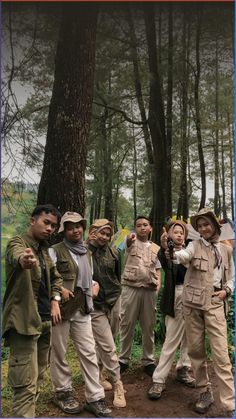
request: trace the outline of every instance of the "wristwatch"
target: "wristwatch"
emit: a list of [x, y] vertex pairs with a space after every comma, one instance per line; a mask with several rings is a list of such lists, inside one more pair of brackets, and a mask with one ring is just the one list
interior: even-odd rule
[[57, 295], [53, 297], [50, 299], [58, 302], [62, 301], [61, 300], [61, 296]]

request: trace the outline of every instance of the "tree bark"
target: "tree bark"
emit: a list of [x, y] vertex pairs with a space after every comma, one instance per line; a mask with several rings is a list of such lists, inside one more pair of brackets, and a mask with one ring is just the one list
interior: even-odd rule
[[[189, 214], [188, 203], [188, 186], [187, 175], [188, 153], [188, 140], [187, 136], [188, 116], [188, 96], [189, 74], [189, 54], [190, 32], [190, 21], [189, 23], [190, 16], [186, 14], [186, 10], [184, 8], [183, 13], [183, 27], [182, 42], [183, 46], [182, 57], [183, 66], [182, 89], [182, 127], [181, 150], [181, 174], [179, 196], [177, 215], [177, 218], [181, 218], [181, 215], [186, 222]], [[187, 18], [188, 20], [188, 29], [187, 26]]]
[[167, 93], [167, 97], [166, 132], [167, 155], [166, 168], [167, 168], [166, 173], [166, 186], [167, 190], [166, 203], [166, 213], [172, 217], [172, 173], [171, 175], [172, 169], [172, 114], [173, 98], [172, 100], [173, 92], [173, 57], [174, 53], [173, 44], [173, 5], [171, 4], [169, 5], [168, 24], [168, 78]]
[[59, 208], [62, 213], [68, 210], [77, 211], [83, 215], [85, 210], [85, 174], [87, 151], [87, 143], [90, 126], [95, 63], [95, 51], [96, 29], [98, 10], [97, 4], [71, 3], [64, 5], [55, 62], [55, 75], [48, 119], [48, 127], [42, 175], [39, 187], [37, 204], [49, 202]]
[[201, 183], [201, 197], [200, 202], [199, 209], [205, 207], [206, 195], [206, 183], [205, 164], [202, 144], [201, 125], [200, 111], [199, 90], [201, 70], [200, 61], [200, 44], [201, 30], [202, 8], [198, 9], [197, 18], [196, 41], [195, 47], [196, 59], [196, 66], [195, 79], [194, 88], [195, 110], [195, 120], [197, 135], [198, 152], [200, 165]]
[[148, 49], [149, 71], [149, 113], [148, 122], [152, 143], [155, 168], [154, 187], [154, 201], [151, 215], [153, 223], [153, 241], [155, 242], [159, 241], [160, 236], [164, 222], [165, 224], [165, 217], [168, 215], [166, 210], [167, 194], [166, 179], [167, 173], [166, 160], [167, 162], [166, 140], [165, 123], [164, 104], [161, 91], [161, 86], [157, 60], [156, 38], [155, 17], [155, 5], [148, 3], [143, 6], [144, 12], [146, 33]]
[[219, 125], [218, 127], [219, 121], [219, 82], [218, 59], [218, 39], [216, 39], [215, 63], [215, 125], [214, 158], [214, 211], [217, 217], [218, 216], [220, 215], [219, 196], [220, 196], [219, 189]]

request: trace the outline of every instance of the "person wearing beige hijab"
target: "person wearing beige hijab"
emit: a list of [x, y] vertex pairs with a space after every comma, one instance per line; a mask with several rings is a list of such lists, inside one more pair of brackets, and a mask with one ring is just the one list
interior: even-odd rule
[[182, 298], [184, 279], [186, 268], [181, 264], [173, 264], [174, 261], [166, 259], [165, 252], [169, 245], [173, 246], [173, 249], [178, 250], [185, 248], [185, 242], [187, 238], [187, 231], [186, 224], [180, 220], [169, 222], [163, 229], [163, 233], [161, 237], [161, 247], [159, 251], [158, 256], [165, 274], [164, 285], [160, 305], [161, 310], [165, 317], [166, 334], [164, 343], [161, 352], [158, 365], [153, 374], [152, 379], [153, 383], [148, 392], [148, 396], [151, 400], [155, 400], [159, 399], [166, 388], [166, 381], [175, 357], [178, 348], [180, 348], [178, 361], [176, 367], [176, 380], [190, 387], [195, 387], [195, 379], [190, 375], [191, 363], [188, 354], [188, 350], [185, 331], [185, 322], [182, 313]]
[[213, 211], [209, 208], [202, 208], [197, 214], [190, 219], [192, 226], [201, 235], [200, 239], [189, 243], [186, 249], [174, 252], [177, 263], [188, 264], [188, 268], [185, 277], [183, 295], [183, 309], [185, 320], [188, 349], [196, 382], [196, 387], [202, 391], [194, 406], [195, 411], [202, 414], [207, 412], [214, 400], [212, 389], [207, 370], [207, 356], [205, 346], [205, 331], [207, 331], [212, 354], [213, 365], [219, 384], [219, 399], [227, 417], [234, 417], [235, 408], [234, 391], [234, 381], [232, 373], [232, 367], [228, 354], [227, 327], [224, 309], [226, 298], [234, 291], [234, 263], [231, 248], [219, 242], [221, 227]]

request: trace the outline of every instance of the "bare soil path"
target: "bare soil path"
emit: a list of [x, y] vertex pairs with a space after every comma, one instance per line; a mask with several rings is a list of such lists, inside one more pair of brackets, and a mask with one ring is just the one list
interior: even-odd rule
[[[152, 383], [151, 378], [146, 375], [141, 366], [133, 370], [129, 370], [122, 375], [123, 384], [126, 391], [126, 398], [127, 404], [126, 408], [118, 409], [112, 408], [113, 391], [106, 391], [106, 399], [109, 405], [112, 409], [112, 417], [115, 418], [192, 418], [215, 417], [225, 417], [225, 413], [222, 409], [219, 403], [219, 399], [217, 389], [216, 377], [211, 362], [209, 362], [209, 373], [213, 388], [215, 403], [210, 408], [206, 415], [202, 415], [195, 413], [192, 409], [194, 402], [197, 398], [200, 390], [189, 388], [175, 380], [175, 368], [173, 367], [166, 383], [166, 391], [164, 391], [161, 398], [156, 401], [152, 401], [147, 398], [147, 391]], [[49, 400], [48, 407], [48, 413], [45, 412], [45, 417], [71, 417], [71, 415], [66, 415]], [[84, 385], [79, 385], [75, 390], [79, 400], [84, 403]], [[83, 418], [94, 416], [84, 410], [81, 414], [76, 416]]]

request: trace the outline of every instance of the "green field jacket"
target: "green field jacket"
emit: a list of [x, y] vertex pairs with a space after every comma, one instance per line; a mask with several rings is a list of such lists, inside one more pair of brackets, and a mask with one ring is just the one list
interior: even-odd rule
[[[3, 308], [2, 329], [3, 337], [6, 337], [8, 329], [15, 329], [19, 334], [30, 335], [35, 335], [40, 334], [42, 325], [41, 319], [38, 312], [37, 301], [38, 293], [41, 277], [41, 269], [39, 263], [38, 253], [39, 243], [34, 240], [29, 231], [20, 236], [15, 236], [9, 241], [6, 250], [6, 291], [3, 300]], [[41, 247], [45, 263], [46, 273], [46, 280], [50, 298], [56, 295], [60, 295], [62, 283], [62, 279], [50, 257], [49, 258], [47, 242], [41, 243]], [[38, 262], [32, 269], [22, 269], [19, 263], [19, 258], [26, 248], [30, 247], [33, 251], [34, 255]]]

